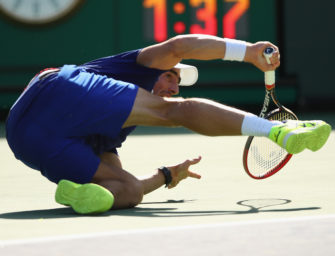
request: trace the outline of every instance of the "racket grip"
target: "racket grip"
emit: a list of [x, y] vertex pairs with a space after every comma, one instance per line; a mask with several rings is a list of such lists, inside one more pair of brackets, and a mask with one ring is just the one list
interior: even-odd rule
[[265, 84], [268, 89], [270, 89], [274, 87], [275, 85], [275, 71], [269, 71], [265, 72]]
[[[275, 71], [268, 71], [266, 72], [265, 73], [265, 84], [268, 90], [274, 87], [275, 85]], [[275, 50], [274, 48], [270, 47], [269, 47], [264, 50], [263, 54], [268, 64], [271, 64], [270, 58], [271, 58]]]

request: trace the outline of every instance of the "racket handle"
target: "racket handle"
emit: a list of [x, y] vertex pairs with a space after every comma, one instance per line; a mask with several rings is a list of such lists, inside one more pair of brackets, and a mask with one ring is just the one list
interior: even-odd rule
[[263, 54], [268, 64], [272, 64], [271, 63], [270, 59], [275, 51], [276, 50], [272, 47], [268, 47], [264, 50]]
[[[267, 89], [272, 89], [275, 85], [275, 71], [268, 71], [266, 72], [265, 73], [265, 85]], [[263, 54], [268, 64], [272, 64], [271, 63], [270, 59], [275, 51], [275, 49], [271, 47], [269, 47], [264, 50]]]

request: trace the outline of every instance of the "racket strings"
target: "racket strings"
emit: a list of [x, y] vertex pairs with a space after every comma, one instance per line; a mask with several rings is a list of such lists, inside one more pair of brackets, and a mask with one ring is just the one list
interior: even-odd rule
[[[285, 150], [275, 143], [264, 137], [254, 137], [249, 149], [248, 157], [247, 162], [248, 160], [248, 166], [253, 175], [258, 176], [263, 176], [270, 172], [274, 171], [276, 167], [280, 165], [286, 158], [288, 154], [286, 150]], [[282, 121], [291, 119], [292, 120], [297, 118], [289, 112], [282, 111], [278, 111], [273, 114], [267, 117], [267, 119], [272, 120], [277, 120]]]
[[248, 165], [250, 170], [252, 170], [253, 174], [258, 175], [262, 175], [267, 172], [271, 170], [282, 162], [284, 157], [286, 157], [287, 153], [286, 151], [276, 144], [274, 142], [270, 141], [266, 138], [259, 137], [255, 137], [253, 142], [249, 149], [248, 160]]

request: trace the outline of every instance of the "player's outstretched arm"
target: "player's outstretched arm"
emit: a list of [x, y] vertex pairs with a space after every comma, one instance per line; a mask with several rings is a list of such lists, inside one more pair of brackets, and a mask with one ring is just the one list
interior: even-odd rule
[[[185, 59], [207, 60], [222, 59], [226, 58], [227, 43], [233, 46], [235, 42], [245, 44], [246, 48], [243, 52], [241, 61], [249, 62], [263, 71], [273, 70], [278, 67], [280, 63], [279, 58], [279, 52], [276, 46], [269, 42], [258, 42], [254, 44], [247, 42], [229, 39], [208, 35], [190, 34], [192, 35], [180, 35], [172, 38], [164, 42], [144, 48], [140, 53], [137, 59], [138, 63], [145, 66], [158, 69], [167, 70], [173, 68], [178, 63]], [[276, 50], [271, 59], [271, 65], [267, 64], [263, 56], [263, 50], [268, 47], [272, 47]], [[240, 48], [234, 49], [234, 55]]]

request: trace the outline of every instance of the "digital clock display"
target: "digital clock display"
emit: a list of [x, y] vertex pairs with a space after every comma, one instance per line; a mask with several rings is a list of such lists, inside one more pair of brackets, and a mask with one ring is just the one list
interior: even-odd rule
[[[0, 10], [0, 29], [4, 35], [0, 43], [3, 50], [0, 60], [0, 86], [12, 86], [21, 87], [41, 68], [48, 66], [59, 66], [65, 63], [83, 63], [101, 57], [141, 48], [161, 42], [177, 35], [190, 33], [214, 35], [220, 37], [241, 39], [249, 42], [264, 41], [270, 41], [277, 45], [278, 24], [276, 7], [280, 1], [276, 0], [136, 0], [103, 0], [99, 1], [61, 0], [38, 0], [23, 1], [15, 0], [0, 0], [0, 6], [7, 7], [11, 10], [24, 12], [24, 7], [29, 2], [34, 7], [38, 1], [41, 6], [50, 5], [50, 10], [60, 10], [61, 5], [57, 8], [52, 8], [54, 2], [72, 2], [81, 3], [81, 8], [71, 16], [63, 22], [56, 23], [51, 26], [22, 26], [16, 22], [7, 22], [7, 18]], [[263, 74], [251, 65], [240, 62], [226, 62], [219, 59], [214, 61], [183, 60], [184, 63], [197, 66], [199, 70], [199, 78], [197, 86], [250, 83], [263, 82]], [[22, 48], [22, 42], [27, 46]], [[58, 40], [65, 37], [67, 40]]]
[[205, 34], [229, 38], [235, 38], [244, 39], [248, 37], [248, 12], [250, 5], [250, 0], [184, 0], [173, 1], [165, 0], [143, 0], [142, 4], [143, 10], [143, 30], [145, 33], [145, 38], [150, 41], [161, 42], [174, 35], [190, 33], [193, 34]]

